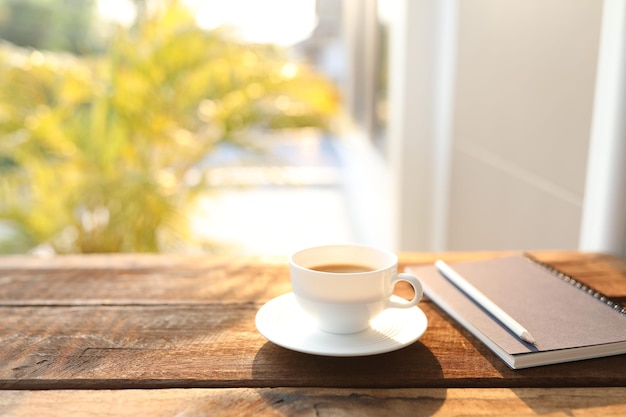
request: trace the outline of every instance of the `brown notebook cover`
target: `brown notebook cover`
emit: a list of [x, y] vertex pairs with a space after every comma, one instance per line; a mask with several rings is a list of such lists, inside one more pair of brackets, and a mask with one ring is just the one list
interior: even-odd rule
[[523, 342], [486, 311], [468, 297], [440, 273], [435, 266], [410, 266], [406, 270], [415, 274], [420, 280], [428, 297], [484, 343], [510, 367], [516, 369], [626, 353], [626, 309], [595, 291], [552, 269], [522, 254], [481, 261], [449, 263], [454, 270], [528, 330], [537, 342], [535, 346]]

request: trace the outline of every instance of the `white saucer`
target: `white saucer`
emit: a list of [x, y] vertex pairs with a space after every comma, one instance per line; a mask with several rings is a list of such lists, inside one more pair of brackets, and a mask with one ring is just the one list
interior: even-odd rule
[[[300, 308], [293, 293], [287, 293], [271, 300], [260, 308], [256, 316], [256, 327], [262, 335], [275, 344], [295, 351], [312, 354], [328, 356], [362, 356], [378, 354], [397, 350], [411, 344], [420, 338], [426, 330], [428, 322], [424, 313], [417, 307], [402, 309], [391, 308], [384, 311], [371, 321], [370, 328], [358, 333], [342, 335], [328, 333], [318, 329], [315, 322]], [[404, 300], [399, 297], [391, 296], [397, 301]]]

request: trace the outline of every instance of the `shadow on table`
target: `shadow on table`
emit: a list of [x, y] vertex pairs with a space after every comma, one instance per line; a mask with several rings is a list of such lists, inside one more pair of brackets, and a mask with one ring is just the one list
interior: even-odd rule
[[[371, 415], [428, 416], [435, 414], [446, 399], [446, 389], [442, 387], [443, 373], [440, 364], [428, 348], [419, 342], [394, 352], [362, 357], [332, 357], [312, 355], [291, 351], [267, 341], [255, 356], [253, 367], [253, 380], [263, 385], [256, 390], [268, 406], [288, 415], [298, 415], [313, 411], [319, 416], [325, 412], [332, 414], [367, 416]], [[410, 388], [429, 388], [418, 392]]]

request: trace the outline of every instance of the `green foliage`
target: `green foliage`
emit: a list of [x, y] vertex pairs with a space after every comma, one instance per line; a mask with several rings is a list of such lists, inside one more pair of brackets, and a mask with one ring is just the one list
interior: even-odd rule
[[189, 238], [185, 210], [196, 195], [206, 187], [197, 164], [222, 141], [240, 143], [250, 130], [313, 126], [326, 129], [337, 109], [338, 98], [331, 84], [307, 67], [290, 62], [279, 49], [237, 43], [220, 32], [199, 29], [189, 11], [174, 1], [169, 6], [148, 16], [131, 30], [119, 30], [104, 54], [90, 57], [57, 54], [22, 49], [6, 44], [0, 46], [0, 246], [0, 252], [23, 252], [45, 243], [58, 252], [152, 252], [169, 250]]

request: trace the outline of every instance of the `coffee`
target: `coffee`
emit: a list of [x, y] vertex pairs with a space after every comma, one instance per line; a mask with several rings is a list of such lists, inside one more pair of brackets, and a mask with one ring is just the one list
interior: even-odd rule
[[[414, 307], [422, 297], [422, 287], [416, 276], [397, 272], [398, 257], [392, 252], [363, 245], [340, 244], [319, 246], [306, 248], [292, 254], [289, 260], [290, 275], [293, 293], [300, 308], [315, 320], [320, 331], [336, 334], [353, 334], [369, 328], [371, 320], [388, 308], [405, 309]], [[409, 302], [404, 301], [400, 302], [391, 298], [391, 291], [398, 282], [406, 282], [413, 288], [414, 296]]]
[[321, 272], [336, 273], [357, 273], [374, 271], [375, 269], [367, 266], [356, 264], [326, 264], [322, 265], [311, 267], [309, 269]]

